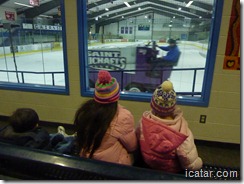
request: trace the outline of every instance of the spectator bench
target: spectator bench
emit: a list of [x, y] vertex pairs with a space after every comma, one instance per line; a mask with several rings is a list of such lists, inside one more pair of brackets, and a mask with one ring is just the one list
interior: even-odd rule
[[172, 174], [154, 170], [147, 168], [143, 168], [145, 165], [139, 156], [134, 166], [129, 166], [89, 159], [47, 151], [18, 146], [6, 143], [0, 142], [0, 179], [9, 178], [11, 179], [38, 180], [190, 180], [240, 180], [240, 168], [229, 168], [218, 166], [204, 165], [202, 169], [203, 172], [208, 171], [212, 171], [215, 173], [219, 171], [225, 172], [230, 170], [238, 173], [237, 177], [224, 177], [220, 178], [216, 177], [201, 178], [185, 177], [185, 173], [177, 174]]
[[185, 175], [175, 174], [171, 174], [153, 170], [149, 169], [122, 165], [90, 159], [82, 158], [75, 156], [61, 154], [54, 152], [40, 150], [17, 146], [6, 143], [0, 142], [0, 175], [10, 177], [15, 179], [36, 180], [183, 180], [188, 179], [183, 176]]

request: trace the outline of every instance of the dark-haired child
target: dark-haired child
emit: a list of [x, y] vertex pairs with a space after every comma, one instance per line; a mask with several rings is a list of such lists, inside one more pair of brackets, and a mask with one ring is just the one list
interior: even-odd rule
[[133, 160], [130, 154], [132, 152], [137, 148], [137, 141], [134, 126], [134, 119], [131, 113], [125, 108], [118, 104], [120, 93], [119, 85], [115, 78], [111, 77], [110, 72], [101, 70], [98, 74], [98, 78], [95, 85], [95, 94], [93, 99], [89, 100], [83, 104], [81, 106], [77, 111], [75, 117], [74, 123], [77, 129], [77, 141], [80, 152], [79, 155], [83, 157], [106, 161], [121, 164], [132, 165]]
[[39, 117], [35, 110], [34, 110], [30, 108], [19, 108], [10, 116], [9, 121], [10, 124], [0, 130], [0, 140], [6, 142], [22, 146], [31, 147], [29, 148], [45, 149], [49, 149], [49, 140], [50, 142], [49, 134], [46, 130], [38, 126], [39, 121]]

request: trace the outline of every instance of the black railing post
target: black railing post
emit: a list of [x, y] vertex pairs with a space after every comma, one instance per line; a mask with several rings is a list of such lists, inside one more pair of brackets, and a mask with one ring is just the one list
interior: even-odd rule
[[[194, 69], [193, 83], [192, 89], [192, 93], [194, 93], [195, 89], [194, 91], [195, 87], [196, 79], [196, 75], [197, 71], [196, 73], [197, 69]], [[193, 94], [192, 96], [194, 96]]]
[[18, 83], [20, 83], [18, 73], [18, 69], [16, 61], [15, 52], [15, 48], [14, 48], [12, 35], [11, 28], [11, 24], [7, 23], [3, 24], [4, 28], [8, 30], [10, 42], [10, 49], [12, 52], [14, 65], [16, 72], [16, 76]]
[[24, 76], [24, 72], [21, 71], [22, 83], [25, 83]]
[[121, 88], [123, 91], [124, 87], [124, 85], [123, 87], [124, 83], [124, 70], [121, 70]]
[[53, 71], [52, 74], [52, 85], [55, 86], [54, 73]]

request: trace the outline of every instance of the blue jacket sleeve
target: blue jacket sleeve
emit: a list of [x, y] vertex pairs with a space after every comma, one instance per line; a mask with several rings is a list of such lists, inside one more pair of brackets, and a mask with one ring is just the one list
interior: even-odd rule
[[178, 60], [179, 54], [180, 53], [178, 47], [171, 48], [169, 47], [165, 47], [162, 49], [162, 47], [160, 47], [161, 49], [167, 51], [168, 51], [167, 55], [163, 57], [163, 61], [164, 60], [172, 62], [176, 62]]
[[161, 50], [168, 51], [170, 50], [169, 46], [161, 46], [159, 47]]

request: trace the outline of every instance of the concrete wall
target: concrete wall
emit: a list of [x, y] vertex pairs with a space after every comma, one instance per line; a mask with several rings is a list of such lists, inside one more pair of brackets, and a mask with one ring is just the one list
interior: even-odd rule
[[[173, 26], [171, 29], [171, 36], [170, 33], [170, 28], [168, 27], [169, 21], [170, 23], [171, 18], [156, 14], [154, 14], [154, 22], [150, 19], [144, 17], [146, 16], [140, 16], [133, 18], [128, 19], [121, 21], [118, 23], [113, 23], [105, 26], [105, 31], [104, 33], [106, 36], [111, 35], [116, 35], [122, 37], [126, 39], [133, 39], [138, 40], [136, 39], [146, 40], [151, 39], [158, 40], [163, 39], [165, 40], [169, 38], [169, 37], [177, 39], [177, 38], [181, 38], [181, 34], [186, 34], [188, 38], [188, 32], [189, 28], [187, 27], [175, 27]], [[127, 27], [132, 28], [132, 34], [121, 34], [121, 27]], [[147, 31], [142, 31], [138, 30], [138, 25], [149, 25], [151, 28]], [[174, 26], [175, 24], [183, 25], [184, 21], [184, 19], [181, 20], [173, 19]], [[94, 32], [94, 28], [92, 31]], [[100, 28], [100, 32], [101, 34], [101, 30]], [[91, 26], [94, 27], [96, 26]]]
[[[179, 106], [184, 110], [184, 115], [187, 120], [192, 131], [196, 139], [236, 143], [240, 143], [240, 71], [229, 71], [223, 70], [223, 64], [227, 38], [229, 21], [231, 13], [232, 1], [228, 1], [224, 1], [223, 20], [222, 18], [220, 37], [218, 43], [218, 47], [213, 80], [209, 107]], [[82, 103], [88, 99], [81, 96], [80, 93], [80, 79], [79, 62], [84, 62], [79, 60], [78, 41], [77, 23], [76, 0], [65, 0], [66, 8], [65, 6], [67, 38], [67, 50], [69, 77], [70, 95], [63, 95], [47, 94], [8, 90], [0, 90], [0, 115], [10, 115], [16, 108], [23, 107], [30, 107], [36, 109], [40, 116], [41, 120], [72, 124], [76, 110], [80, 105]], [[141, 116], [144, 111], [150, 109], [149, 103], [144, 102], [140, 102], [120, 100], [120, 104], [124, 105], [133, 113], [136, 123], [138, 122]], [[207, 115], [207, 120], [205, 124], [199, 123], [199, 118], [202, 114]]]

